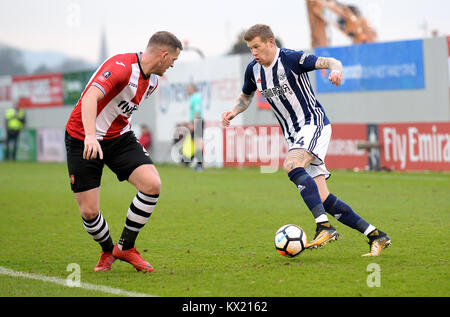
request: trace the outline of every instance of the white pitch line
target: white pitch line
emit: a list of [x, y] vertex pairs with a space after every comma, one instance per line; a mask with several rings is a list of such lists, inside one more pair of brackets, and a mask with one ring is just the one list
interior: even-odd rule
[[5, 275], [13, 277], [18, 277], [48, 282], [72, 288], [79, 288], [107, 293], [121, 296], [136, 297], [155, 297], [155, 295], [133, 292], [107, 286], [87, 283], [81, 282], [79, 286], [74, 286], [68, 285], [67, 280], [57, 277], [52, 277], [35, 274], [28, 273], [16, 271], [0, 266], [0, 275]]

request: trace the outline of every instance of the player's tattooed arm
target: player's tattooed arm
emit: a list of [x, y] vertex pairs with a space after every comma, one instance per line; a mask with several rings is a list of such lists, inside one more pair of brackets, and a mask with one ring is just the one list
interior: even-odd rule
[[342, 72], [343, 68], [342, 64], [339, 60], [332, 58], [318, 57], [318, 58], [315, 65], [316, 69], [328, 69], [331, 71], [329, 77], [329, 79], [333, 85], [339, 86], [342, 80]]
[[241, 93], [237, 100], [236, 104], [233, 110], [233, 113], [234, 111], [236, 115], [246, 110], [249, 106], [251, 102], [254, 95], [254, 91], [251, 95], [247, 95], [243, 93]]
[[332, 71], [337, 71], [342, 73], [343, 67], [342, 68], [342, 63], [338, 60], [334, 58], [318, 57], [318, 58], [315, 65], [316, 69], [328, 69]]
[[232, 119], [240, 113], [246, 110], [249, 106], [251, 102], [254, 95], [254, 91], [251, 95], [247, 95], [243, 93], [240, 94], [233, 109], [229, 111], [222, 113], [222, 124], [225, 126], [229, 126]]

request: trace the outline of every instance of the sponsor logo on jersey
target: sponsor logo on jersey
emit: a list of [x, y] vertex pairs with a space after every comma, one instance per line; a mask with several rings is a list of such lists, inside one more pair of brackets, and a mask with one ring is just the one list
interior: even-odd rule
[[265, 97], [266, 99], [280, 96], [284, 98], [286, 98], [285, 93], [293, 94], [292, 90], [291, 89], [287, 84], [283, 84], [280, 88], [280, 86], [276, 86], [272, 88], [268, 88], [264, 90], [261, 91], [261, 95]]
[[124, 100], [120, 102], [117, 107], [121, 109], [122, 111], [122, 115], [127, 117], [127, 118], [131, 117], [132, 113], [138, 108], [136, 104], [133, 103], [132, 102], [130, 106], [130, 102]]

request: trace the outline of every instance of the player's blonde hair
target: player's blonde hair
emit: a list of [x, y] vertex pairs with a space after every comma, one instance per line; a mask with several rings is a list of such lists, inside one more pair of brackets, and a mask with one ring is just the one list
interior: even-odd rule
[[248, 42], [259, 36], [260, 38], [263, 42], [267, 42], [270, 38], [274, 39], [274, 35], [271, 29], [268, 25], [260, 24], [256, 24], [249, 28], [244, 34], [244, 40]]

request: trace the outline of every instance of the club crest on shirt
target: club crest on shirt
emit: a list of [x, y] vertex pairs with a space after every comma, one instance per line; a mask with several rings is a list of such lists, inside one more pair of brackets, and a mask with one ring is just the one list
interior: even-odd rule
[[286, 77], [285, 73], [279, 73], [278, 76], [280, 82], [285, 80], [286, 78]]

